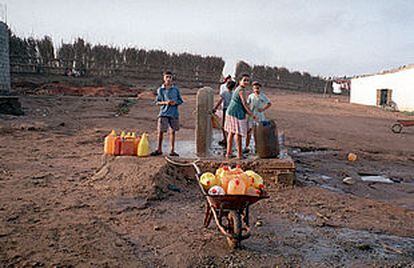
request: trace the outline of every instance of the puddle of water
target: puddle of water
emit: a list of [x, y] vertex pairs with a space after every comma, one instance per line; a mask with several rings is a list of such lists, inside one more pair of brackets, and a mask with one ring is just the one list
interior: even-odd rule
[[321, 175], [321, 178], [325, 180], [331, 180], [332, 178], [332, 177], [324, 175]]
[[301, 219], [307, 221], [313, 222], [317, 220], [317, 217], [316, 216], [312, 214], [308, 214], [308, 215], [298, 212], [296, 212], [295, 215], [296, 216]]
[[389, 183], [395, 183], [392, 180], [386, 177], [381, 175], [376, 175], [378, 176], [361, 176], [361, 180], [364, 181], [368, 182], [372, 182]]
[[317, 150], [313, 151], [309, 151], [299, 152], [294, 153], [295, 155], [300, 156], [308, 156], [323, 155], [335, 153], [337, 153], [337, 151], [333, 150]]
[[371, 246], [373, 251], [374, 251], [381, 256], [388, 256], [392, 255], [397, 256], [402, 256], [399, 254], [405, 253], [406, 255], [410, 255], [414, 254], [414, 239], [409, 237], [402, 237], [393, 235], [374, 233], [362, 230], [354, 230], [346, 228], [341, 228], [337, 234], [337, 237], [341, 240], [346, 240], [353, 241], [357, 243], [365, 243]]
[[326, 184], [323, 184], [319, 185], [321, 188], [331, 191], [339, 193], [344, 193], [344, 191], [338, 188], [336, 188]]

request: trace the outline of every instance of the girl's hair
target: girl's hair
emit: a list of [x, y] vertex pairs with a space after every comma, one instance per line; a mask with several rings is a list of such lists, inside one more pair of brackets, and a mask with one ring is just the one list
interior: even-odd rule
[[232, 80], [228, 81], [230, 82], [227, 82], [226, 86], [229, 90], [233, 90], [235, 88], [236, 84], [236, 82]]

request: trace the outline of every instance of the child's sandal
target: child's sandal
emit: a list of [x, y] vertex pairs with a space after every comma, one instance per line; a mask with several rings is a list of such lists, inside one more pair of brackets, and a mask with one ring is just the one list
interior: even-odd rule
[[161, 152], [157, 150], [153, 152], [149, 155], [154, 156], [158, 156], [162, 155], [162, 152]]

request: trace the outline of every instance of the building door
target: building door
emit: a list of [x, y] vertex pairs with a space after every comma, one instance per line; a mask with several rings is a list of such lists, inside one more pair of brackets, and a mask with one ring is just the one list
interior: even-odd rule
[[390, 89], [378, 89], [377, 92], [377, 106], [390, 106], [391, 104], [391, 96], [392, 90]]

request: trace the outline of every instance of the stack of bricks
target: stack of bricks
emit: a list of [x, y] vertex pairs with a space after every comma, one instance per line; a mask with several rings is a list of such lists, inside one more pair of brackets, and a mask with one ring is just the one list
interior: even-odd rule
[[0, 21], [0, 94], [4, 94], [9, 92], [11, 87], [10, 84], [10, 71], [9, 48], [9, 41], [8, 28], [6, 24]]

